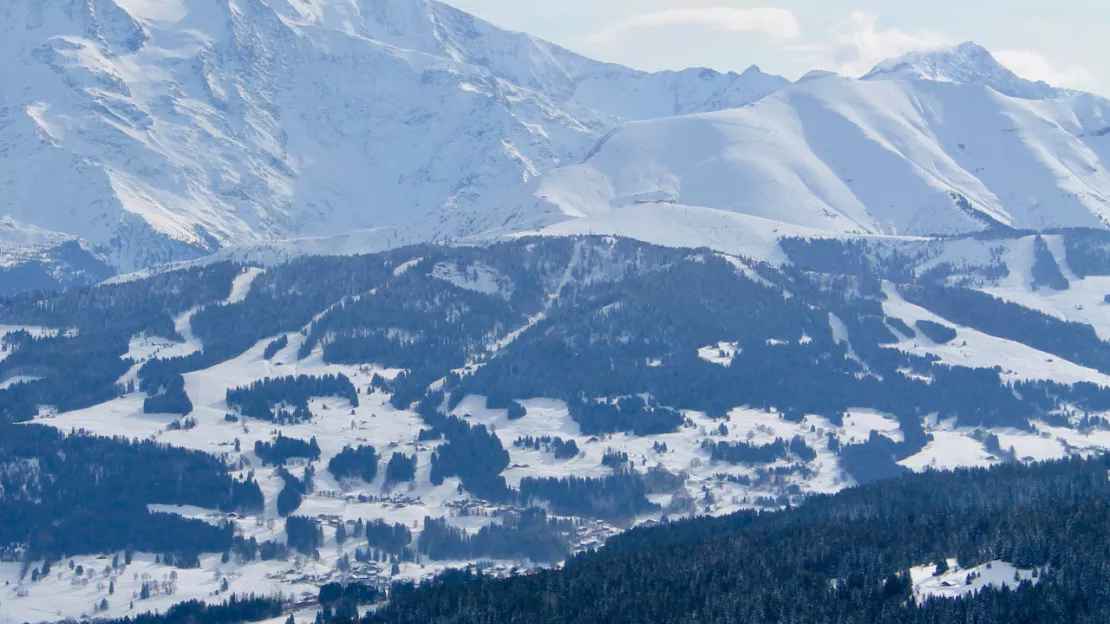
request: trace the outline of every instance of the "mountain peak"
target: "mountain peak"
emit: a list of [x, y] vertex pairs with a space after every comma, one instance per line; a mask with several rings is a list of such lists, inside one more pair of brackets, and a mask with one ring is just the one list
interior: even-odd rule
[[61, 233], [49, 231], [38, 227], [20, 222], [9, 214], [0, 215], [0, 245], [8, 247], [36, 245], [55, 245], [75, 238]]
[[[622, 122], [741, 107], [787, 85], [786, 80], [752, 70], [741, 76], [703, 70], [649, 73], [587, 58], [526, 34], [508, 31], [435, 0], [0, 0], [0, 98], [5, 112], [0, 114], [0, 218], [0, 248], [77, 237], [121, 271], [190, 258], [223, 247], [276, 239], [338, 235], [353, 230], [407, 227], [410, 242], [468, 234], [491, 221], [454, 219], [455, 214], [482, 214], [483, 202], [565, 162], [581, 160], [599, 139]], [[42, 186], [43, 172], [51, 172], [52, 185]]]
[[866, 80], [899, 79], [922, 80], [963, 84], [981, 84], [1008, 96], [1026, 99], [1049, 99], [1066, 95], [1068, 91], [1055, 88], [1043, 82], [1034, 82], [1021, 78], [998, 61], [991, 52], [981, 45], [968, 41], [952, 47], [914, 52], [881, 62], [860, 79]]
[[802, 83], [825, 78], [839, 76], [835, 72], [824, 70], [811, 70], [798, 79], [796, 83]]

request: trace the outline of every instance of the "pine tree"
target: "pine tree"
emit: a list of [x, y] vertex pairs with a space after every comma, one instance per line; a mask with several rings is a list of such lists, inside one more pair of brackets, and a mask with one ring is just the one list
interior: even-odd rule
[[936, 570], [933, 576], [940, 576], [945, 573], [949, 571], [949, 566], [946, 558], [942, 556], [936, 558]]

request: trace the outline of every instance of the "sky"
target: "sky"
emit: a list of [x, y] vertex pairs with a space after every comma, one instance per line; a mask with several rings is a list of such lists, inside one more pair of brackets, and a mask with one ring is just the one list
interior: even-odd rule
[[1110, 46], [1105, 37], [1110, 25], [1110, 0], [511, 0], [445, 0], [455, 6], [506, 28], [527, 32], [594, 58], [648, 70], [709, 67], [723, 71], [741, 71], [754, 63], [767, 72], [795, 79], [813, 69], [831, 70], [845, 75], [860, 76], [881, 60], [911, 51], [973, 41], [989, 48], [1002, 63], [1024, 78], [1110, 95]]

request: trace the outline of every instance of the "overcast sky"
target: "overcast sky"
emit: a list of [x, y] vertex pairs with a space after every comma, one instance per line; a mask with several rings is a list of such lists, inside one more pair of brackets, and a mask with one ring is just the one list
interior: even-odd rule
[[1110, 28], [1110, 0], [676, 0], [446, 0], [453, 5], [506, 28], [525, 31], [595, 58], [649, 70], [703, 66], [723, 70], [741, 70], [755, 63], [765, 71], [795, 79], [811, 69], [828, 69], [847, 75], [861, 75], [878, 61], [915, 49], [930, 48], [972, 40], [990, 49], [999, 60], [1023, 77], [1110, 95], [1110, 45], [1105, 37]]

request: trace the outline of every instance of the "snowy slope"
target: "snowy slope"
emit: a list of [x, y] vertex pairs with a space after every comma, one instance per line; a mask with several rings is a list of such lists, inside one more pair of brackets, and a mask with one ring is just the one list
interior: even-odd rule
[[444, 4], [425, 0], [380, 0], [373, 3], [343, 1], [294, 4], [300, 16], [320, 17], [325, 11], [352, 16], [352, 23], [362, 20], [363, 35], [399, 47], [482, 67], [501, 79], [538, 93], [568, 109], [585, 108], [607, 117], [622, 119], [645, 119], [708, 111], [740, 106], [788, 85], [786, 79], [762, 73], [755, 65], [742, 73], [722, 74], [713, 70], [696, 68], [653, 74], [631, 70], [619, 65], [597, 62], [526, 34], [506, 31]]
[[882, 65], [864, 81], [824, 75], [806, 79], [740, 109], [629, 123], [607, 136], [583, 163], [561, 168], [530, 184], [527, 195], [503, 200], [516, 206], [516, 220], [593, 218], [632, 206], [669, 203], [743, 214], [836, 233], [899, 234], [949, 234], [976, 231], [993, 226], [1034, 229], [1069, 226], [1103, 227], [1110, 222], [1110, 134], [1110, 102], [1092, 95], [1052, 90], [1035, 99], [1007, 95], [996, 89], [1018, 93], [1035, 83], [1019, 82], [980, 48], [962, 46], [956, 50], [981, 50], [988, 60], [940, 63], [936, 54], [913, 66], [904, 61]]
[[46, 230], [22, 223], [9, 216], [0, 217], [0, 245], [7, 249], [26, 247], [46, 247], [60, 244], [74, 238], [59, 233]]
[[320, 236], [423, 220], [417, 234], [421, 240], [441, 236], [437, 213], [475, 205], [486, 193], [507, 189], [558, 165], [579, 160], [594, 142], [621, 120], [717, 109], [745, 104], [787, 83], [757, 71], [725, 75], [707, 71], [649, 74], [589, 60], [523, 34], [505, 32], [457, 10], [429, 0], [65, 0], [53, 2], [13, 0], [0, 6], [0, 166], [0, 213], [46, 230], [83, 237], [122, 271], [195, 256], [227, 246], [294, 236]]

